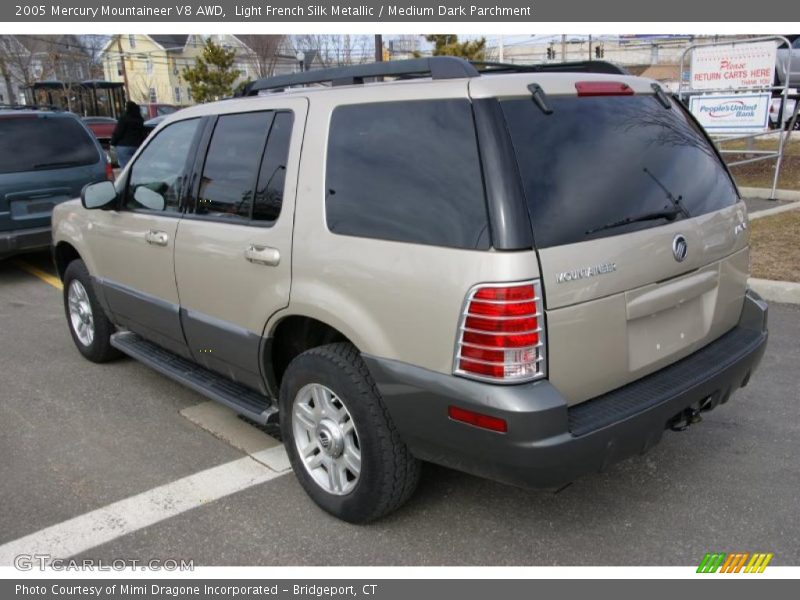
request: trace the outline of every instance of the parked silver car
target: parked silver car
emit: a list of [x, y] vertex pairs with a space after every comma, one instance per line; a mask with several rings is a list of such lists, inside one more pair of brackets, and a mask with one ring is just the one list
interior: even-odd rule
[[[303, 488], [321, 508], [349, 522], [367, 522], [389, 513], [411, 497], [425, 460], [515, 485], [554, 488], [654, 446], [665, 429], [684, 430], [749, 382], [767, 343], [767, 305], [747, 288], [749, 249], [747, 212], [729, 172], [699, 124], [653, 80], [628, 75], [601, 61], [547, 65], [547, 72], [520, 65], [475, 65], [450, 56], [300, 72], [251, 82], [240, 98], [190, 107], [165, 118], [115, 181], [85, 187], [81, 198], [58, 206], [53, 214], [55, 255], [69, 329], [80, 354], [99, 363], [124, 353], [261, 424], [278, 422], [293, 470]], [[399, 81], [369, 82], [374, 77], [399, 77]]]

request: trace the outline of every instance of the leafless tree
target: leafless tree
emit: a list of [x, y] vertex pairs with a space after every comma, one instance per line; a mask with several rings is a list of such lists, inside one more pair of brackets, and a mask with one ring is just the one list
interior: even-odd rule
[[[0, 56], [2, 56], [2, 75], [11, 94], [11, 84], [16, 83], [18, 88], [26, 90], [41, 77], [41, 73], [34, 59], [36, 53], [19, 41], [18, 36], [10, 35], [0, 35]], [[44, 45], [36, 41], [37, 50]]]
[[[71, 84], [87, 79], [101, 77], [100, 53], [107, 37], [95, 35], [80, 36], [70, 35], [1, 35], [0, 40], [0, 74], [10, 92], [12, 83], [26, 94], [36, 82], [49, 79], [63, 82], [67, 108], [70, 108]], [[27, 98], [34, 103], [37, 98]]]
[[248, 70], [258, 78], [262, 78], [272, 76], [286, 40], [286, 36], [280, 35], [238, 35], [236, 36], [250, 51], [245, 50], [242, 56], [243, 61], [248, 65]]
[[325, 67], [341, 66], [364, 63], [372, 61], [374, 57], [374, 41], [369, 35], [300, 35], [292, 37], [292, 45], [295, 52], [301, 52], [308, 54], [311, 50], [316, 52], [320, 66]]

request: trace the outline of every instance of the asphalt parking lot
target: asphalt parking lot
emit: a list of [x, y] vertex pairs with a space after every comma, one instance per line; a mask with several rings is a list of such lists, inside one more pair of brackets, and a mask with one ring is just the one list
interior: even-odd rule
[[[708, 551], [774, 552], [774, 565], [800, 564], [800, 524], [797, 520], [800, 479], [800, 306], [772, 305], [770, 315], [771, 338], [764, 361], [747, 388], [739, 391], [730, 403], [704, 416], [703, 422], [682, 433], [665, 433], [662, 443], [647, 454], [613, 466], [608, 472], [587, 476], [557, 494], [517, 489], [427, 465], [418, 492], [402, 510], [377, 523], [361, 527], [342, 523], [322, 512], [306, 497], [290, 472], [273, 473], [217, 498], [189, 489], [201, 499], [189, 509], [169, 512], [180, 496], [159, 496], [157, 518], [119, 516], [91, 522], [79, 518], [155, 489], [173, 485], [175, 481], [241, 460], [247, 455], [223, 436], [214, 435], [185, 416], [206, 399], [129, 359], [98, 366], [83, 359], [74, 348], [64, 319], [60, 291], [37, 275], [52, 270], [46, 253], [0, 262], [0, 506], [0, 556], [18, 540], [50, 527], [50, 540], [79, 525], [90, 530], [78, 558], [121, 559], [183, 558], [214, 565], [693, 565]], [[270, 445], [272, 439], [252, 429]]]

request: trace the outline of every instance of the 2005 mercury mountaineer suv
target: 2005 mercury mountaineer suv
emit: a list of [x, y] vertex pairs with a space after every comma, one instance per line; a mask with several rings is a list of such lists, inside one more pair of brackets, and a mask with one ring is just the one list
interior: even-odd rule
[[747, 383], [765, 350], [767, 306], [746, 285], [749, 264], [746, 208], [718, 153], [691, 115], [653, 81], [629, 76], [609, 63], [589, 62], [523, 67], [436, 57], [277, 76], [251, 83], [242, 97], [192, 107], [165, 118], [116, 181], [86, 186], [81, 198], [58, 206], [54, 213], [54, 252], [70, 331], [80, 353], [99, 363], [124, 353], [263, 424], [279, 420], [283, 441], [299, 483], [322, 509], [351, 522], [368, 522], [397, 508], [414, 492], [423, 460], [520, 486], [554, 488], [653, 446], [666, 429], [683, 429]]

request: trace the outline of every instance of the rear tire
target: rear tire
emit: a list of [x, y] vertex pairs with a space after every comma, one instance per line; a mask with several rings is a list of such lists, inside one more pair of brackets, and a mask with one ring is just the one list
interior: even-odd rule
[[97, 299], [90, 275], [83, 261], [78, 259], [69, 263], [63, 277], [63, 297], [66, 316], [70, 333], [77, 348], [84, 357], [93, 362], [102, 363], [120, 357], [121, 353], [110, 345], [110, 337], [115, 331], [115, 327], [107, 318], [102, 307]]
[[335, 343], [311, 349], [296, 357], [289, 365], [283, 377], [280, 393], [281, 432], [291, 464], [302, 487], [321, 508], [340, 519], [353, 523], [365, 523], [389, 514], [407, 501], [417, 487], [420, 474], [420, 461], [412, 455], [400, 437], [360, 354], [351, 343]]

